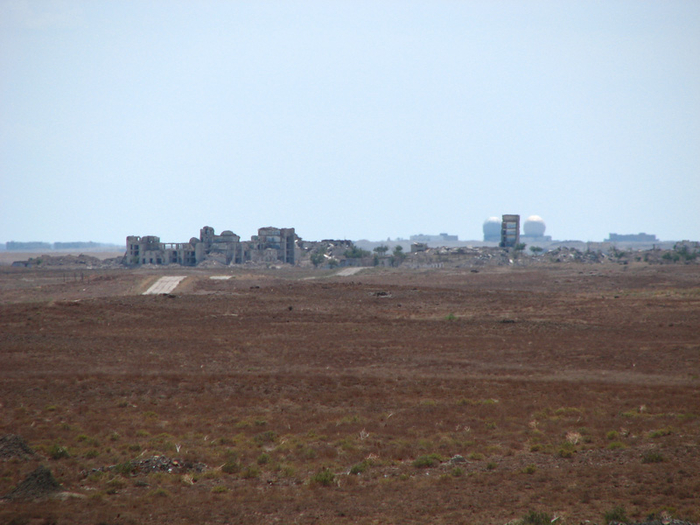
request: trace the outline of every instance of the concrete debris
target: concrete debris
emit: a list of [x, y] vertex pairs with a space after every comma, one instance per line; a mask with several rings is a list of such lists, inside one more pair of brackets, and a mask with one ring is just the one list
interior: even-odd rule
[[168, 456], [155, 455], [148, 458], [126, 462], [125, 464], [106, 466], [80, 472], [83, 478], [94, 472], [101, 472], [116, 471], [133, 475], [140, 474], [147, 474], [153, 472], [164, 472], [173, 473], [196, 472], [201, 473], [208, 468], [207, 464], [166, 457]]
[[102, 260], [96, 257], [81, 254], [79, 255], [63, 255], [59, 256], [53, 255], [43, 255], [23, 261], [16, 261], [12, 263], [12, 267], [43, 268], [55, 268], [106, 269], [123, 267], [123, 257], [119, 257]]

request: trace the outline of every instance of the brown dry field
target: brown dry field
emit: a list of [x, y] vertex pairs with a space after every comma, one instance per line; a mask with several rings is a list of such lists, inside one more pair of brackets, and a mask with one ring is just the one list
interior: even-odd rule
[[[313, 270], [190, 269], [99, 271], [0, 269], [0, 435], [19, 434], [37, 453], [33, 459], [0, 458], [0, 495], [6, 494], [40, 464], [47, 465], [72, 498], [0, 502], [0, 523], [112, 524], [133, 523], [460, 523], [503, 524], [534, 511], [546, 511], [563, 523], [602, 523], [604, 513], [622, 505], [632, 520], [663, 511], [692, 522], [700, 520], [700, 265], [554, 265], [532, 269], [436, 270], [369, 269], [348, 278]], [[138, 474], [90, 470], [155, 455], [206, 463], [206, 471]], [[139, 296], [160, 275], [188, 275], [172, 296]], [[51, 459], [55, 445], [65, 447], [70, 457]], [[467, 461], [453, 466], [448, 460], [459, 453]], [[220, 274], [232, 275], [227, 281], [208, 278]]]

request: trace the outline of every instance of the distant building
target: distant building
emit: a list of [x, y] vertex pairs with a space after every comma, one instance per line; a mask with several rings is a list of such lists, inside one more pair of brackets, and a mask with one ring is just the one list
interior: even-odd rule
[[27, 242], [8, 241], [6, 244], [6, 250], [11, 251], [23, 251], [46, 250], [51, 250], [53, 246], [49, 243], [45, 242]]
[[410, 241], [417, 242], [454, 242], [459, 240], [457, 235], [451, 235], [447, 233], [441, 233], [437, 235], [428, 235], [424, 234], [412, 235], [410, 237]]
[[240, 241], [240, 237], [229, 230], [225, 230], [219, 235], [215, 234], [214, 228], [207, 226], [201, 228], [199, 238], [193, 237], [186, 243], [162, 243], [158, 236], [128, 236], [125, 257], [126, 264], [136, 266], [146, 264], [177, 264], [185, 266], [194, 266], [206, 260], [216, 261], [225, 264], [241, 264], [249, 261], [256, 262], [281, 262], [294, 265], [296, 261], [296, 236], [294, 228], [278, 228], [270, 227], [260, 228], [257, 235], [252, 237], [250, 241]]
[[604, 241], [607, 242], [659, 242], [655, 234], [651, 234], [642, 233], [636, 234], [622, 234], [610, 233], [609, 238]]
[[520, 216], [515, 214], [507, 214], [502, 216], [501, 227], [501, 232], [500, 247], [514, 247], [520, 243]]
[[[294, 228], [282, 228], [266, 227], [258, 229], [258, 235], [253, 237], [251, 243], [251, 254], [255, 251], [259, 253], [269, 251], [269, 257], [286, 263], [295, 264], [295, 243], [296, 237]], [[255, 255], [251, 255], [249, 260], [255, 259]]]

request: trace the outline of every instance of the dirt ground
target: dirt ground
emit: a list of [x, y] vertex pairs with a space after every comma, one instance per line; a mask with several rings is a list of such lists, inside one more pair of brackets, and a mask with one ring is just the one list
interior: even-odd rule
[[[224, 269], [48, 270], [0, 267], [0, 436], [19, 436], [35, 453], [21, 454], [0, 448], [0, 496], [8, 495], [43, 464], [62, 487], [45, 497], [0, 499], [0, 523], [54, 524], [229, 523], [433, 523], [505, 524], [536, 510], [567, 524], [600, 523], [615, 508], [636, 522], [654, 513], [700, 523], [700, 265], [571, 264], [546, 267], [435, 270], [369, 269], [342, 278], [333, 271]], [[162, 275], [188, 275], [171, 295], [145, 296], [141, 294]]]

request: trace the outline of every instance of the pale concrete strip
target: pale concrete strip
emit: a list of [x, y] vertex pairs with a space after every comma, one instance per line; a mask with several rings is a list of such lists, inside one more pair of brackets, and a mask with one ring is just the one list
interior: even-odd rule
[[178, 285], [187, 276], [163, 276], [150, 287], [143, 295], [160, 294], [166, 294], [172, 292]]
[[355, 274], [363, 270], [365, 268], [363, 267], [348, 267], [350, 268], [345, 268], [339, 271], [336, 275], [339, 276], [350, 276]]
[[216, 275], [208, 277], [212, 280], [227, 280], [231, 279], [232, 276], [228, 275]]

